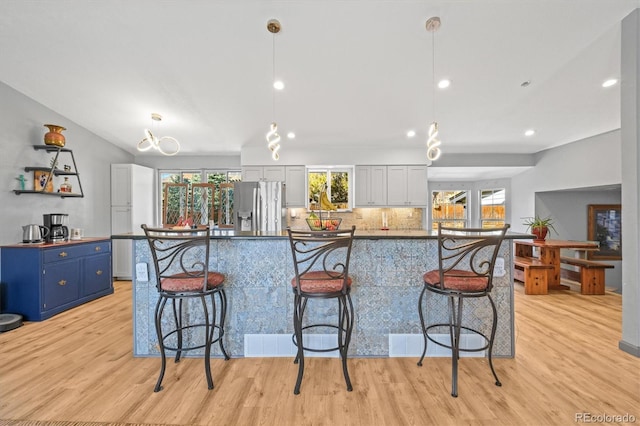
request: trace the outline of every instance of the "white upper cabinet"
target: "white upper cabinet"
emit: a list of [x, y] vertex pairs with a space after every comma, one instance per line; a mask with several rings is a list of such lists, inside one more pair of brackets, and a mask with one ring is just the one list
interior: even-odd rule
[[414, 165], [408, 166], [387, 166], [387, 188], [388, 206], [419, 207], [426, 207], [427, 203], [427, 170], [426, 166]]
[[278, 181], [285, 182], [285, 166], [246, 166], [242, 168], [242, 180], [246, 182], [257, 181]]
[[285, 192], [286, 207], [295, 208], [299, 208], [306, 207], [305, 197], [306, 177], [306, 166], [285, 166], [285, 174], [286, 194]]
[[383, 206], [387, 205], [387, 166], [355, 166], [355, 207], [364, 207]]

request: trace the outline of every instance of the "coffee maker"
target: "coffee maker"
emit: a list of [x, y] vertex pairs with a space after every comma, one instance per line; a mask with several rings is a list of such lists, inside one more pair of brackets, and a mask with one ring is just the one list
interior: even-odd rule
[[43, 217], [44, 222], [44, 226], [49, 229], [49, 233], [46, 237], [45, 241], [50, 243], [63, 242], [69, 240], [69, 231], [67, 226], [64, 225], [68, 222], [68, 214], [55, 213], [53, 214], [44, 214]]

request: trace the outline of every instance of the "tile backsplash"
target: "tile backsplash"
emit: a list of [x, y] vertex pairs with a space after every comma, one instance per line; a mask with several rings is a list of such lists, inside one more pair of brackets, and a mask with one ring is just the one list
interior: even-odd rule
[[[424, 209], [420, 208], [355, 208], [350, 212], [330, 213], [330, 218], [343, 218], [339, 229], [344, 229], [355, 225], [357, 229], [366, 230], [381, 229], [383, 213], [386, 214], [388, 229], [415, 230], [423, 229], [423, 217]], [[294, 229], [308, 229], [306, 221], [311, 212], [301, 208], [295, 209], [288, 209], [287, 216], [287, 225]], [[322, 217], [326, 218], [327, 212], [323, 210]], [[295, 210], [296, 217], [291, 216], [292, 210]]]

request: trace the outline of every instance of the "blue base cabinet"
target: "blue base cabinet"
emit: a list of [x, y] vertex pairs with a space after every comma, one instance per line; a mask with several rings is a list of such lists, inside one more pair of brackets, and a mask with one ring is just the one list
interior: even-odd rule
[[74, 241], [50, 245], [18, 245], [1, 247], [1, 252], [2, 312], [19, 314], [29, 321], [41, 321], [66, 310], [100, 297], [113, 293], [111, 266], [111, 239], [86, 239], [81, 241]]

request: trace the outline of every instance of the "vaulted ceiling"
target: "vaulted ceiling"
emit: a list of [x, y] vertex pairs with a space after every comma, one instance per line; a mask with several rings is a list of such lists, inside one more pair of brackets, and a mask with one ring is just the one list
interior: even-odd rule
[[[640, 4], [640, 0], [491, 0], [423, 1], [393, 0], [211, 1], [104, 0], [28, 1], [0, 0], [0, 81], [115, 144], [135, 154], [144, 127], [151, 127], [151, 112], [164, 116], [156, 131], [180, 139], [183, 154], [238, 154], [244, 146], [264, 145], [269, 123], [275, 119], [282, 135], [295, 131], [295, 140], [282, 139], [282, 157], [286, 156], [287, 145], [338, 147], [352, 144], [369, 150], [424, 146], [429, 122], [438, 119], [443, 153], [531, 153], [620, 128], [620, 83], [606, 89], [600, 86], [605, 79], [620, 78], [620, 21]], [[439, 15], [443, 24], [437, 33], [426, 32], [425, 21]], [[280, 20], [283, 29], [275, 37], [265, 27], [271, 17]], [[432, 81], [447, 77], [453, 82], [447, 90], [434, 89]], [[284, 90], [275, 92], [271, 85], [275, 67], [275, 75], [286, 83]], [[525, 137], [526, 129], [535, 129], [535, 136]], [[417, 132], [413, 139], [406, 136], [408, 129]]]

